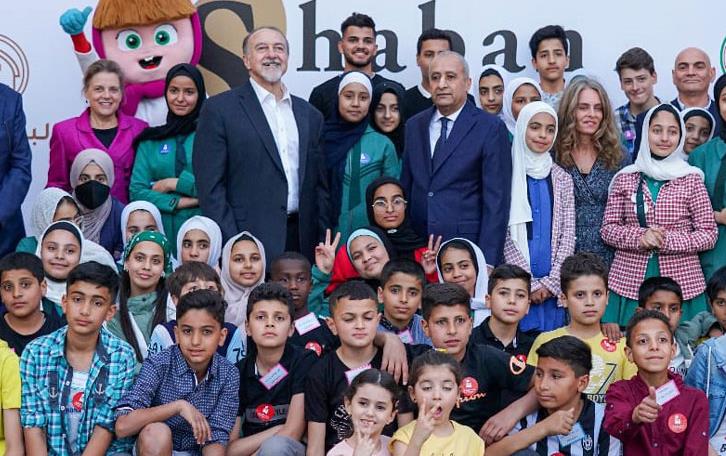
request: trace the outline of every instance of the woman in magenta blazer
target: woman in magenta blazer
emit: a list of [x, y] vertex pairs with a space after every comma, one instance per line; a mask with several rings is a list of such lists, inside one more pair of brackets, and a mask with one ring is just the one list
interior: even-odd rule
[[80, 116], [64, 120], [54, 125], [50, 142], [50, 156], [47, 187], [57, 187], [70, 192], [71, 186], [69, 175], [74, 158], [82, 151], [91, 148], [100, 149], [108, 153], [113, 161], [116, 179], [110, 193], [123, 203], [127, 203], [130, 177], [134, 162], [135, 151], [132, 146], [134, 140], [147, 126], [146, 122], [119, 112], [123, 91], [123, 77], [120, 67], [114, 62], [107, 60], [99, 60], [92, 64], [84, 74], [83, 91], [89, 106]]

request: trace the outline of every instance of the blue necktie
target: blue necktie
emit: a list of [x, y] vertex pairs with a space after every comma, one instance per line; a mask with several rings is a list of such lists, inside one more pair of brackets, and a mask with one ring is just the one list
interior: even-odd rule
[[443, 117], [439, 119], [441, 123], [441, 133], [438, 139], [435, 144], [433, 155], [435, 157], [439, 151], [443, 148], [444, 143], [446, 142], [448, 129], [448, 124], [451, 120], [446, 117]]

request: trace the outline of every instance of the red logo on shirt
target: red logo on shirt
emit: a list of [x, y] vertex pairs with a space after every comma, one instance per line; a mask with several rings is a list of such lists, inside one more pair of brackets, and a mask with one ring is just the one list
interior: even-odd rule
[[523, 363], [525, 363], [526, 365], [527, 357], [525, 354], [520, 354], [515, 356], [515, 357]]
[[83, 407], [83, 397], [84, 395], [82, 391], [78, 392], [72, 396], [72, 404], [74, 408], [77, 412], [81, 411]]
[[275, 415], [275, 411], [273, 406], [269, 404], [260, 404], [256, 409], [256, 414], [259, 419], [264, 422], [270, 421]]
[[320, 344], [319, 343], [314, 341], [307, 342], [304, 348], [310, 350], [314, 351], [317, 355], [318, 357], [321, 356], [322, 352], [322, 348]]
[[617, 344], [615, 343], [610, 342], [607, 338], [602, 339], [602, 340], [600, 344], [603, 349], [609, 352], [615, 352], [617, 348]]
[[464, 396], [469, 397], [477, 393], [479, 388], [477, 380], [472, 377], [466, 377], [461, 381], [460, 390]]
[[510, 372], [514, 375], [519, 375], [524, 372], [527, 366], [526, 361], [522, 360], [519, 356], [516, 357], [511, 355], [509, 364]]
[[671, 431], [675, 433], [680, 433], [684, 432], [687, 428], [688, 424], [687, 418], [683, 414], [679, 413], [671, 414], [668, 420], [668, 426]]

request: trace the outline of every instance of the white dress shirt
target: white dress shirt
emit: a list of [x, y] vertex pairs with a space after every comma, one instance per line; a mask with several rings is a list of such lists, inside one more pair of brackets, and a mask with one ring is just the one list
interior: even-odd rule
[[447, 116], [443, 116], [438, 109], [436, 111], [430, 122], [429, 129], [430, 150], [432, 158], [433, 157], [435, 145], [441, 134], [442, 123], [440, 122], [440, 118], [447, 117], [450, 121], [447, 127], [447, 139], [453, 128], [455, 122], [467, 101], [459, 108], [459, 109], [453, 113]]
[[257, 83], [254, 79], [250, 77], [250, 82], [257, 96], [273, 136], [281, 161], [288, 185], [287, 208], [288, 214], [297, 212], [299, 207], [299, 191], [300, 186], [298, 173], [299, 165], [299, 134], [292, 107], [292, 100], [288, 89], [283, 84], [283, 96], [278, 102], [275, 96]]

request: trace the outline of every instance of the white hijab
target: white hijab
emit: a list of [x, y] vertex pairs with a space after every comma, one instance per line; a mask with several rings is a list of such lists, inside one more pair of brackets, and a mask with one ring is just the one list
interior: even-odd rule
[[209, 238], [209, 257], [206, 263], [214, 268], [218, 267], [222, 249], [222, 235], [221, 230], [217, 223], [208, 217], [197, 215], [186, 220], [179, 229], [177, 236], [177, 257], [174, 261], [175, 268], [182, 264], [181, 255], [183, 242], [185, 234], [192, 230], [199, 230], [205, 233]]
[[156, 206], [149, 202], [141, 200], [129, 203], [123, 210], [121, 216], [121, 230], [124, 250], [129, 240], [126, 236], [126, 227], [131, 213], [138, 210], [142, 210], [150, 213], [154, 219], [160, 233], [165, 234], [161, 213]]
[[[244, 324], [246, 320], [246, 315], [247, 301], [250, 293], [256, 286], [264, 282], [266, 270], [266, 261], [264, 245], [248, 231], [244, 231], [229, 239], [224, 246], [222, 253], [222, 268], [220, 277], [224, 292], [225, 299], [228, 305], [225, 315], [225, 321], [244, 329]], [[245, 287], [235, 282], [230, 275], [230, 268], [231, 252], [234, 245], [238, 239], [243, 236], [247, 236], [255, 242], [260, 253], [262, 265], [262, 270], [260, 278], [256, 283], [249, 287]]]
[[502, 109], [503, 119], [507, 128], [511, 134], [514, 134], [516, 126], [516, 120], [514, 117], [511, 107], [515, 91], [525, 84], [531, 84], [542, 98], [542, 92], [537, 82], [530, 78], [526, 77], [518, 77], [509, 82], [506, 86], [503, 97], [503, 105]]
[[477, 270], [477, 275], [474, 294], [471, 298], [471, 309], [475, 311], [487, 310], [485, 304], [485, 300], [488, 290], [488, 278], [487, 263], [484, 254], [478, 245], [467, 239], [463, 238], [453, 238], [441, 244], [437, 257], [437, 272], [440, 282], [444, 283], [443, 275], [439, 266], [441, 262], [441, 254], [445, 249], [446, 245], [454, 241], [458, 241], [467, 244], [474, 253]]
[[41, 236], [53, 221], [56, 211], [61, 200], [65, 197], [73, 199], [71, 195], [60, 188], [50, 187], [41, 191], [37, 196], [34, 202], [29, 223], [32, 233], [39, 241]]
[[692, 112], [699, 112], [703, 116], [707, 116], [710, 120], [711, 129], [710, 130], [709, 136], [706, 142], [710, 141], [713, 137], [715, 133], [716, 122], [713, 116], [707, 109], [699, 107], [691, 107], [680, 111], [680, 116], [685, 126], [686, 119], [686, 115]]
[[511, 201], [509, 221], [509, 235], [528, 263], [530, 259], [526, 224], [532, 221], [532, 213], [527, 194], [527, 176], [537, 179], [543, 179], [550, 174], [553, 162], [550, 153], [535, 153], [526, 144], [526, 132], [530, 121], [537, 113], [547, 113], [553, 117], [557, 129], [557, 115], [552, 107], [541, 101], [536, 101], [525, 106], [520, 113], [516, 125], [512, 148], [512, 164], [513, 170], [511, 186]]
[[625, 167], [614, 176], [609, 187], [610, 193], [617, 178], [620, 174], [631, 173], [642, 173], [653, 179], [661, 181], [670, 181], [691, 174], [698, 174], [702, 180], [704, 177], [703, 171], [696, 167], [689, 165], [687, 161], [687, 156], [683, 149], [685, 141], [685, 125], [681, 117], [677, 115], [680, 125], [681, 133], [679, 142], [675, 150], [667, 157], [661, 160], [657, 160], [652, 157], [648, 134], [651, 119], [657, 109], [664, 105], [668, 111], [675, 110], [670, 104], [662, 103], [652, 108], [647, 112], [643, 122], [640, 145], [635, 163]]
[[[506, 88], [506, 82], [505, 78], [506, 70], [499, 65], [495, 64], [488, 64], [483, 66], [480, 75], [484, 72], [488, 70], [492, 70], [496, 72], [502, 80], [505, 88]], [[483, 109], [480, 99], [478, 91], [478, 80], [477, 82], [477, 87], [475, 91], [476, 93], [475, 99], [477, 107]], [[503, 117], [503, 108], [496, 115], [501, 118]]]

